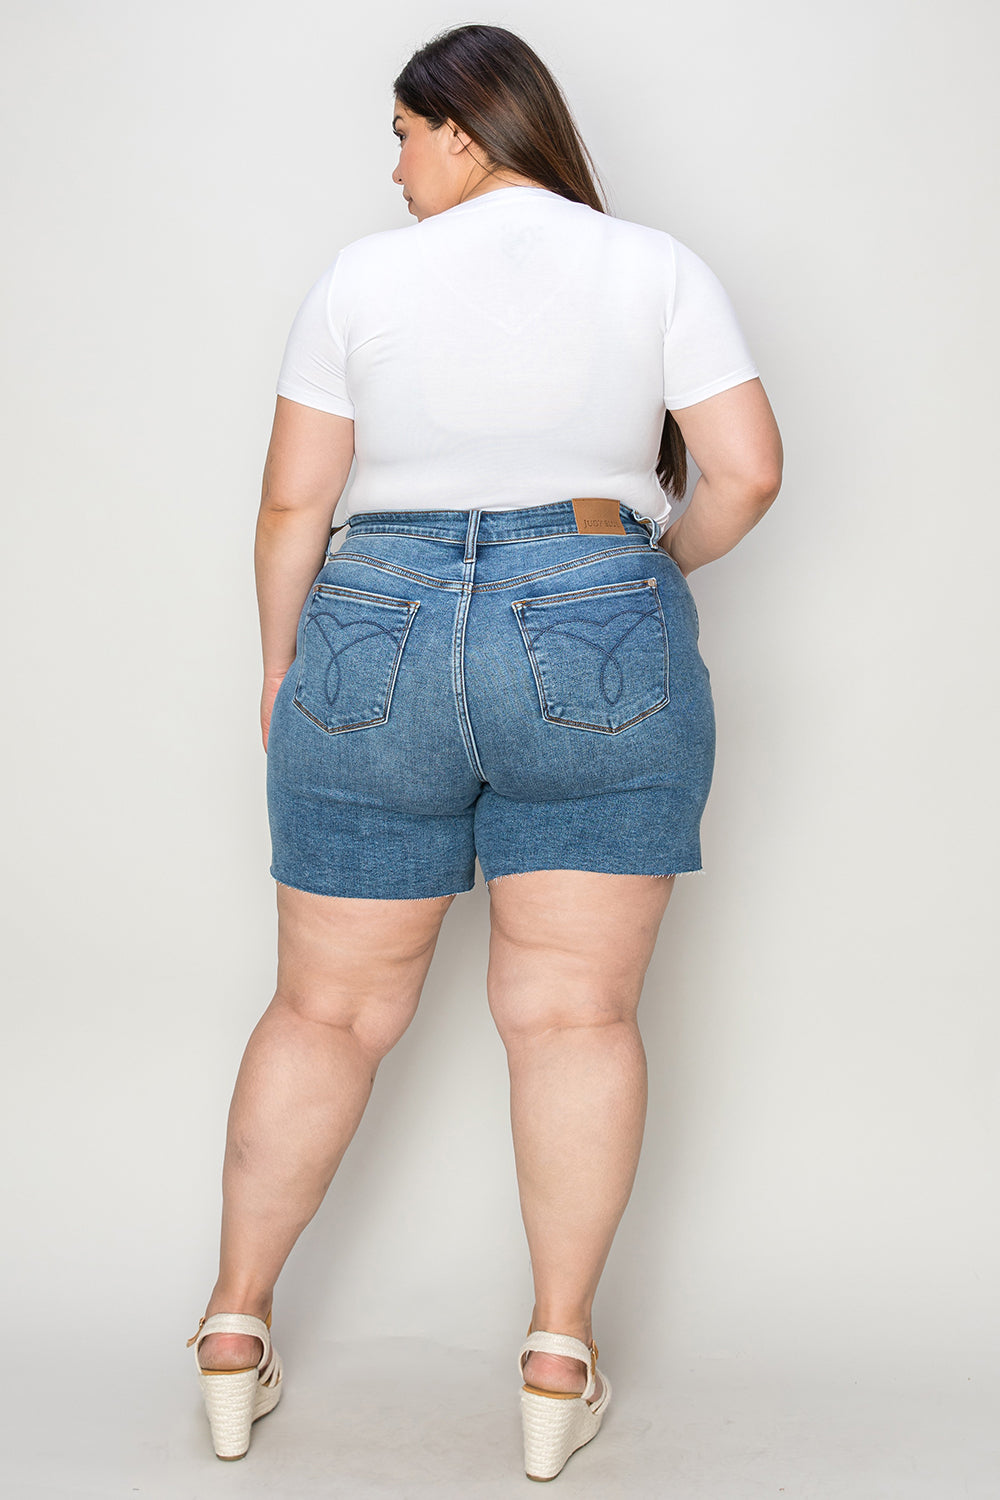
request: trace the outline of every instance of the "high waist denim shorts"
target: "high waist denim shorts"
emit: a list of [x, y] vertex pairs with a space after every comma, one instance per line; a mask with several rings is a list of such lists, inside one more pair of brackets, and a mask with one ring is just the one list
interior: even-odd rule
[[275, 881], [304, 891], [339, 897], [415, 900], [472, 890], [477, 856], [485, 879], [551, 869], [662, 876], [701, 870], [700, 822], [713, 778], [715, 723], [709, 675], [698, 649], [699, 621], [690, 588], [674, 561], [658, 544], [660, 524], [619, 503], [623, 534], [580, 533], [570, 499], [536, 508], [366, 512], [353, 517], [310, 588], [298, 625], [296, 657], [277, 694], [269, 732], [267, 786]]

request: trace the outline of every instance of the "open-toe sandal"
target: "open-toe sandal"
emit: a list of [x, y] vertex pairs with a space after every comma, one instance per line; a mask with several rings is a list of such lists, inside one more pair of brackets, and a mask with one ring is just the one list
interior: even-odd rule
[[[282, 1362], [270, 1342], [270, 1311], [265, 1320], [249, 1314], [219, 1313], [201, 1318], [196, 1332], [187, 1342], [188, 1347], [193, 1345], [199, 1381], [210, 1425], [215, 1452], [220, 1459], [232, 1460], [243, 1457], [249, 1448], [252, 1423], [275, 1407], [280, 1398], [282, 1389]], [[230, 1370], [202, 1369], [198, 1352], [203, 1340], [213, 1333], [235, 1333], [258, 1337], [263, 1343], [263, 1353], [257, 1365]]]
[[[534, 1351], [580, 1359], [588, 1365], [588, 1379], [583, 1393], [566, 1393], [546, 1391], [526, 1383], [522, 1383], [521, 1398], [525, 1472], [530, 1479], [548, 1480], [557, 1476], [572, 1453], [593, 1439], [599, 1430], [611, 1395], [611, 1387], [603, 1373], [597, 1369], [598, 1348], [594, 1342], [589, 1347], [574, 1337], [539, 1330], [532, 1331], [529, 1324], [529, 1332], [520, 1351], [518, 1362], [519, 1376], [524, 1380], [523, 1364], [527, 1355]], [[594, 1399], [599, 1379], [601, 1386], [600, 1396]]]

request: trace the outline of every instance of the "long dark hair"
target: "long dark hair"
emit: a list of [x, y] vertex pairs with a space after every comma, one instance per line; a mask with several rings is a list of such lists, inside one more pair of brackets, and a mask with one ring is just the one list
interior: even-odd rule
[[[526, 176], [553, 192], [602, 212], [608, 212], [596, 169], [557, 80], [529, 45], [509, 30], [491, 25], [469, 24], [445, 30], [415, 52], [393, 83], [394, 96], [413, 114], [425, 118], [431, 130], [440, 128], [449, 118], [482, 148], [490, 166]], [[687, 481], [686, 447], [678, 425], [667, 410], [660, 442], [657, 476], [666, 493], [683, 499]]]

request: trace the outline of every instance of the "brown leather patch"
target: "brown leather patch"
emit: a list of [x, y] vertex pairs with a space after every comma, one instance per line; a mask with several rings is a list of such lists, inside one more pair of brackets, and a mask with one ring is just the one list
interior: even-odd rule
[[619, 511], [619, 502], [613, 499], [603, 498], [573, 498], [572, 502], [578, 532], [592, 534], [625, 534]]

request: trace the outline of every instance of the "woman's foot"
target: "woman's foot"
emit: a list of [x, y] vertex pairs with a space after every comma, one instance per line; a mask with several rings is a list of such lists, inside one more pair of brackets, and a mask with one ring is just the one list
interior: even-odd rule
[[[263, 1344], [260, 1338], [252, 1335], [225, 1333], [208, 1334], [199, 1346], [198, 1359], [202, 1369], [226, 1370], [241, 1369], [258, 1366], [263, 1356]], [[236, 1312], [249, 1314], [266, 1322], [271, 1310], [272, 1297], [268, 1297], [265, 1305], [234, 1297], [227, 1301], [214, 1293], [206, 1311], [205, 1318], [220, 1312]]]
[[[564, 1392], [572, 1391], [582, 1395], [587, 1383], [588, 1371], [586, 1364], [581, 1360], [532, 1350], [523, 1362], [524, 1383], [543, 1391]], [[596, 1389], [590, 1399], [591, 1405], [603, 1395], [603, 1383], [598, 1375]]]
[[207, 1336], [199, 1347], [198, 1358], [202, 1369], [223, 1370], [243, 1369], [259, 1365], [263, 1352], [263, 1342], [257, 1337], [237, 1334], [215, 1333]]

